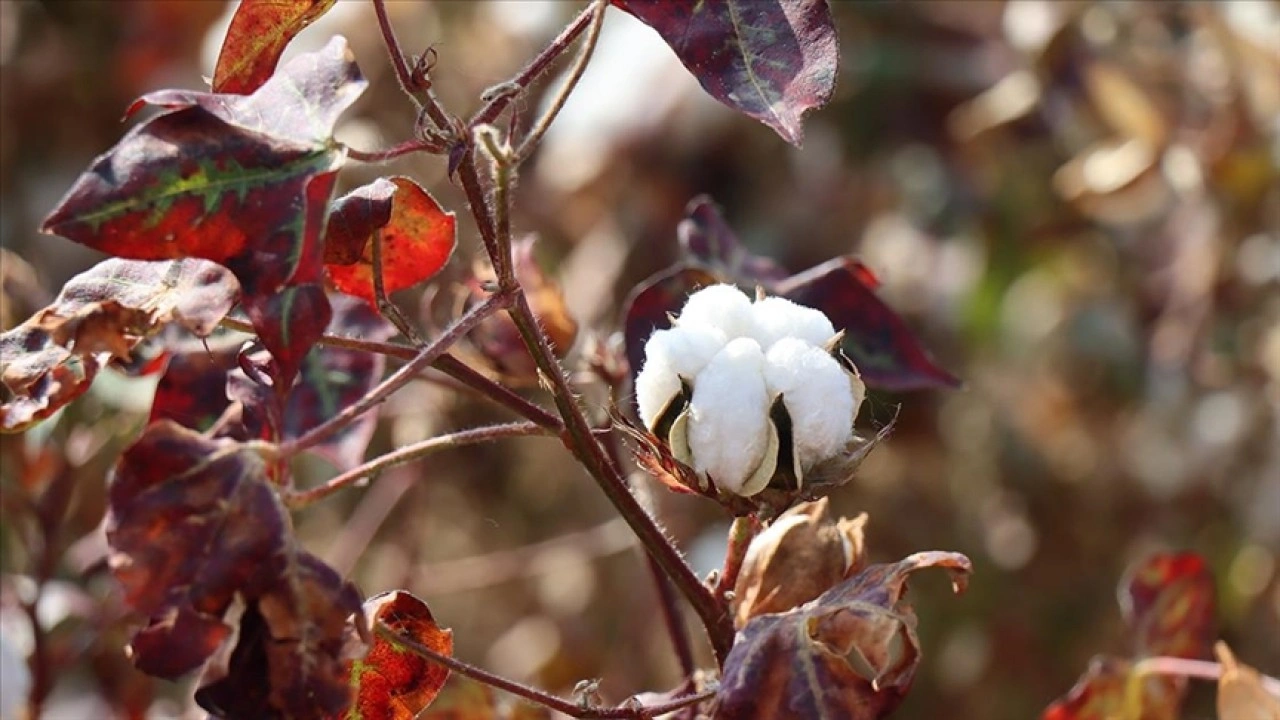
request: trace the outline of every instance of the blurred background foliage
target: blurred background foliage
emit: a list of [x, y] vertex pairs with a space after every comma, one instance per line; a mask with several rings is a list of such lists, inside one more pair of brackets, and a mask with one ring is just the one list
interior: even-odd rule
[[[920, 578], [912, 592], [926, 656], [900, 718], [1029, 718], [1070, 687], [1093, 653], [1125, 651], [1114, 587], [1126, 564], [1157, 547], [1197, 549], [1211, 561], [1219, 588], [1221, 633], [1242, 660], [1274, 675], [1280, 666], [1280, 3], [1270, 2], [833, 2], [841, 36], [841, 74], [833, 103], [808, 117], [803, 150], [707, 98], [654, 32], [613, 10], [583, 83], [520, 180], [516, 229], [541, 235], [535, 252], [581, 327], [571, 364], [592, 341], [609, 341], [630, 287], [675, 259], [674, 229], [689, 198], [708, 192], [750, 248], [797, 271], [839, 254], [856, 253], [883, 279], [882, 295], [916, 329], [939, 362], [966, 380], [962, 390], [872, 396], [860, 421], [868, 432], [898, 413], [897, 430], [832, 502], [839, 513], [869, 512], [868, 543], [873, 560], [891, 561], [923, 548], [964, 551], [977, 567], [968, 595], [952, 599], [943, 578]], [[564, 693], [591, 677], [610, 700], [675, 684], [678, 673], [645, 566], [601, 493], [555, 441], [524, 439], [456, 451], [393, 472], [296, 517], [303, 543], [352, 576], [366, 594], [403, 586], [428, 601], [466, 660]], [[45, 304], [64, 281], [100, 259], [93, 251], [33, 229], [88, 162], [122, 135], [121, 113], [133, 98], [157, 87], [204, 87], [232, 9], [216, 1], [59, 2], [0, 1], [0, 235], [5, 329]], [[3, 573], [0, 602], [5, 654], [32, 652], [28, 605], [48, 632], [42, 648], [58, 669], [49, 717], [191, 715], [188, 689], [153, 683], [131, 670], [121, 650], [129, 629], [102, 566], [105, 471], [144, 420], [150, 382], [106, 373], [86, 397], [40, 428], [3, 439]], [[579, 7], [577, 2], [391, 2], [400, 38], [408, 49], [436, 47], [435, 88], [447, 108], [466, 116], [481, 93], [535, 55]], [[290, 55], [345, 34], [372, 86], [340, 127], [339, 138], [367, 150], [408, 138], [415, 115], [395, 85], [369, 4], [344, 0], [294, 42]], [[505, 415], [440, 383], [420, 383], [388, 403], [371, 453]], [[703, 573], [719, 564], [728, 520], [709, 502], [649, 488], [661, 519]], [[442, 285], [464, 281], [479, 249], [465, 206], [438, 157], [344, 170], [347, 188], [388, 172], [412, 174], [460, 216], [461, 245]], [[318, 460], [298, 468], [302, 484], [334, 473]], [[1210, 717], [1207, 691], [1194, 693], [1188, 717]], [[398, 297], [409, 308], [427, 304], [412, 290]]]

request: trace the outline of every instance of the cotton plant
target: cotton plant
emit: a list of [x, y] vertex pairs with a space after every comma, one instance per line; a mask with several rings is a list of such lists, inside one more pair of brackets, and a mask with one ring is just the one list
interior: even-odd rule
[[640, 417], [647, 429], [670, 446], [673, 457], [696, 471], [701, 479], [720, 491], [748, 498], [758, 494], [779, 474], [789, 477], [797, 489], [803, 487], [806, 474], [826, 460], [841, 454], [854, 438], [853, 425], [866, 390], [854, 365], [838, 350], [842, 336], [823, 313], [783, 298], [758, 296], [754, 301], [733, 285], [721, 284], [704, 288], [691, 295], [670, 328], [654, 332], [645, 345], [645, 362], [634, 384]]

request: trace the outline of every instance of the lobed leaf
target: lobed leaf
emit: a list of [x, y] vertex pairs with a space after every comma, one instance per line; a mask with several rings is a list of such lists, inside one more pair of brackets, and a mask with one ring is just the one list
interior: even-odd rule
[[10, 393], [0, 408], [0, 427], [7, 432], [23, 429], [52, 414], [87, 390], [98, 369], [111, 360], [128, 361], [135, 347], [170, 323], [179, 325], [202, 337], [211, 333], [235, 302], [240, 290], [230, 273], [214, 264], [194, 259], [157, 263], [110, 259], [69, 280], [53, 303], [17, 327], [0, 336], [0, 357], [4, 358], [0, 379]]
[[[449, 670], [379, 635], [376, 635], [366, 655], [361, 659], [347, 663], [347, 674], [355, 699], [345, 717], [354, 720], [362, 718], [384, 718], [388, 720], [412, 720], [431, 704], [449, 676]], [[425, 603], [408, 592], [397, 590], [375, 596], [364, 603], [364, 612], [373, 624], [383, 623], [396, 632], [442, 655], [452, 655], [453, 644], [451, 631], [438, 627]]]
[[850, 720], [885, 717], [897, 707], [910, 687], [920, 657], [913, 609], [903, 598], [910, 573], [936, 566], [951, 571], [955, 592], [962, 592], [972, 568], [969, 560], [961, 554], [935, 551], [915, 554], [895, 564], [870, 566], [807, 604], [784, 613], [760, 615], [750, 620], [741, 630], [725, 662], [714, 718], [725, 720], [839, 718]]
[[303, 29], [330, 9], [337, 0], [241, 0], [224, 38], [213, 76], [212, 89], [219, 93], [249, 94], [270, 78], [287, 44]]
[[[456, 245], [455, 214], [446, 211], [417, 183], [406, 177], [394, 177], [389, 179], [383, 178], [353, 191], [335, 203], [331, 225], [326, 241], [326, 270], [334, 286], [343, 292], [375, 303], [372, 246], [374, 234], [381, 233], [384, 289], [388, 294], [414, 285], [436, 274], [448, 262]], [[390, 208], [386, 209], [389, 196]]]
[[831, 99], [839, 63], [836, 30], [826, 0], [722, 0], [718, 2], [671, 2], [667, 0], [613, 0], [614, 5], [627, 11], [657, 31], [708, 93], [723, 103], [771, 127], [786, 141], [799, 147], [803, 137], [802, 117], [808, 110], [825, 105]]
[[273, 295], [248, 298], [242, 304], [263, 344], [274, 359], [272, 374], [277, 392], [282, 398], [290, 391], [303, 361], [323, 333], [332, 316], [332, 309], [324, 289], [317, 283], [283, 287]]

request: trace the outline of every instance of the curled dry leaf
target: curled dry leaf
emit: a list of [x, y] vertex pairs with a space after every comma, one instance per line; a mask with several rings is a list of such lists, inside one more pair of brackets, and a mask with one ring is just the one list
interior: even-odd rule
[[1215, 653], [1222, 668], [1218, 686], [1217, 705], [1219, 720], [1280, 720], [1280, 697], [1273, 695], [1263, 686], [1260, 674], [1253, 668], [1237, 661], [1227, 644], [1219, 641], [1215, 647]]
[[381, 178], [346, 195], [335, 202], [326, 233], [325, 250], [325, 267], [332, 284], [342, 292], [375, 302], [372, 245], [376, 233], [380, 233], [384, 291], [389, 294], [412, 286], [435, 275], [447, 263], [456, 246], [455, 215], [444, 210], [430, 194], [409, 177]]
[[[390, 720], [412, 720], [431, 704], [449, 676], [448, 669], [401, 646], [381, 635], [375, 635], [372, 644], [362, 659], [349, 661], [346, 666], [348, 681], [354, 694], [353, 704], [345, 718], [384, 718]], [[397, 633], [442, 655], [452, 655], [452, 632], [438, 626], [426, 604], [406, 591], [397, 590], [377, 595], [364, 603], [364, 614], [374, 625], [381, 623]]]
[[21, 430], [52, 414], [86, 390], [99, 368], [112, 359], [127, 361], [137, 345], [170, 323], [177, 323], [199, 336], [209, 335], [235, 302], [240, 290], [230, 272], [212, 263], [194, 259], [166, 262], [147, 262], [110, 259], [69, 280], [53, 303], [13, 330], [0, 335], [0, 354], [3, 358], [2, 380], [10, 394], [0, 406], [0, 424], [6, 432]]
[[865, 566], [864, 527], [867, 517], [865, 513], [853, 519], [833, 519], [829, 514], [827, 497], [791, 508], [781, 515], [764, 531], [751, 540], [736, 582], [731, 606], [737, 628], [741, 629], [751, 619], [762, 614], [784, 612], [814, 599]]
[[935, 551], [914, 554], [897, 563], [871, 566], [807, 604], [784, 613], [760, 615], [751, 620], [740, 632], [725, 662], [714, 718], [721, 720], [805, 720], [830, 717], [857, 720], [885, 717], [897, 707], [910, 688], [920, 656], [913, 610], [903, 597], [910, 573], [935, 566], [952, 572], [954, 591], [962, 593], [972, 568], [969, 560], [961, 554]]
[[240, 619], [236, 648], [219, 679], [206, 685], [206, 708], [247, 707], [235, 704], [259, 698], [264, 705], [229, 717], [314, 716], [346, 707], [346, 690], [339, 659], [347, 617], [360, 611], [360, 594], [327, 565], [294, 547], [288, 535], [288, 516], [267, 479], [267, 462], [251, 447], [226, 439], [211, 439], [166, 420], [150, 426], [119, 460], [109, 492], [107, 527], [110, 568], [122, 587], [125, 603], [147, 619], [147, 626], [134, 635], [130, 647], [135, 664], [146, 673], [172, 679], [197, 669], [233, 635], [224, 618], [237, 597], [248, 607]]

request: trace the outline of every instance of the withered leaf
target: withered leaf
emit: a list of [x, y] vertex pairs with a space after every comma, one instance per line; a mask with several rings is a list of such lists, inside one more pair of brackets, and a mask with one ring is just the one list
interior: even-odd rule
[[229, 271], [211, 262], [193, 259], [157, 262], [110, 259], [69, 280], [54, 302], [17, 327], [0, 336], [0, 357], [4, 358], [2, 380], [10, 394], [0, 406], [0, 426], [6, 431], [19, 431], [48, 416], [87, 390], [98, 369], [112, 359], [128, 360], [135, 347], [170, 323], [179, 324], [199, 336], [209, 335], [238, 298], [239, 287]]
[[914, 554], [897, 563], [873, 565], [809, 603], [788, 612], [756, 616], [740, 632], [725, 662], [714, 718], [723, 720], [840, 718], [850, 720], [885, 717], [899, 705], [911, 685], [920, 656], [913, 608], [902, 598], [911, 572], [936, 566], [951, 571], [956, 592], [963, 591], [972, 566], [967, 557], [957, 553], [934, 551]]

